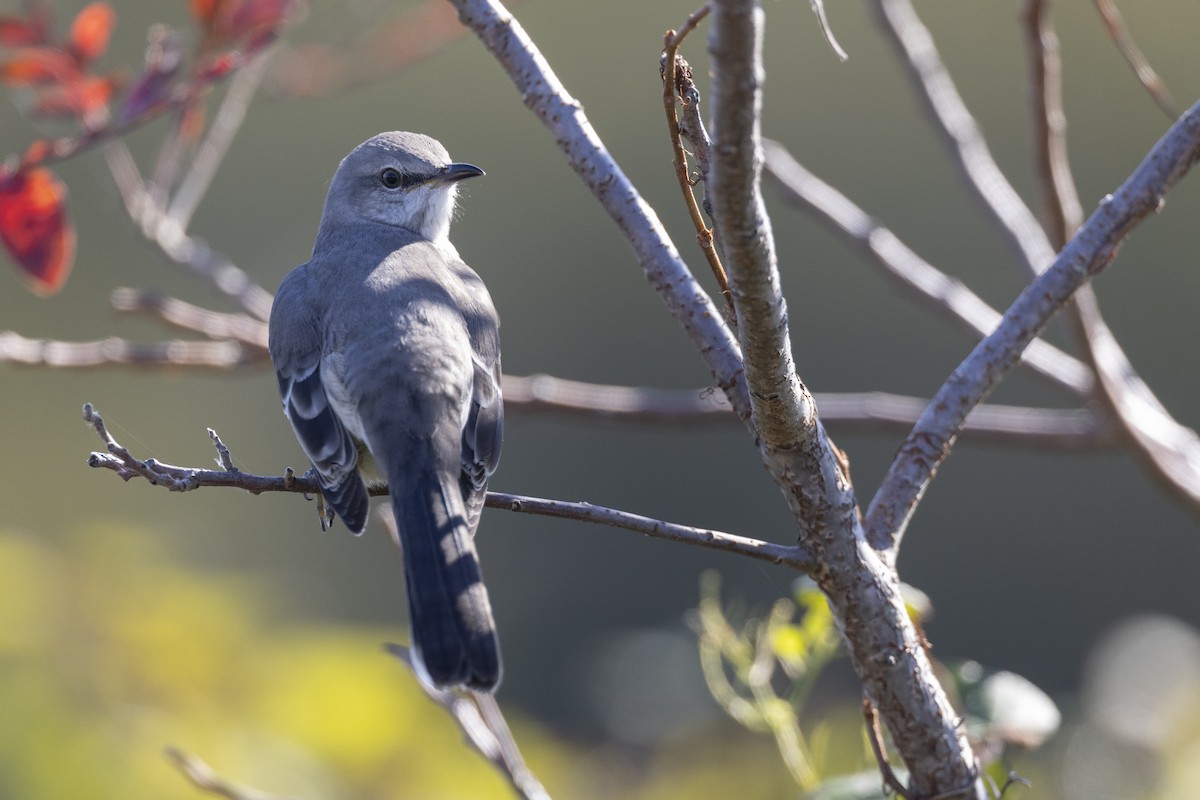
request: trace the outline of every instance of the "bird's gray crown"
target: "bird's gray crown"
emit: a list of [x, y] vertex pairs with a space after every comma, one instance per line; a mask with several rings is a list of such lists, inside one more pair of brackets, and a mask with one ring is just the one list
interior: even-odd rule
[[482, 170], [472, 165], [451, 162], [448, 152], [438, 141], [422, 134], [407, 132], [389, 132], [376, 135], [360, 145], [344, 158], [334, 176], [328, 192], [321, 223], [322, 232], [327, 233], [334, 228], [369, 221], [407, 229], [432, 242], [448, 244], [448, 235], [459, 180], [484, 174]]

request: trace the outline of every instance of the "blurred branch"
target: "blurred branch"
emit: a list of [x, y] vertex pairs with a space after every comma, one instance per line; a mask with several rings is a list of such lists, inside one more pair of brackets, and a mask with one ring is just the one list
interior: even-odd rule
[[294, 800], [294, 798], [269, 794], [247, 787], [239, 787], [222, 778], [198, 757], [174, 747], [165, 748], [164, 754], [174, 765], [194, 786], [208, 793], [231, 800]]
[[1054, 260], [1054, 254], [1039, 223], [1001, 171], [991, 155], [975, 120], [968, 110], [940, 56], [929, 31], [921, 21], [909, 0], [877, 0], [877, 6], [885, 23], [884, 29], [901, 51], [904, 63], [914, 77], [941, 130], [955, 149], [958, 162], [977, 194], [1017, 246], [1031, 275], [1039, 274]]
[[[1052, 265], [1023, 292], [1005, 314], [1002, 324], [973, 350], [938, 391], [898, 453], [868, 511], [865, 524], [871, 544], [893, 560], [910, 518], [934, 473], [948, 455], [969, 410], [985, 398], [1017, 360], [1021, 352], [1078, 287], [1115, 258], [1119, 246], [1139, 222], [1162, 206], [1165, 195], [1183, 176], [1200, 154], [1200, 103], [1196, 104], [1175, 123], [1116, 193], [1105, 198]], [[1181, 471], [1179, 480], [1189, 477]]]
[[[834, 230], [861, 247], [886, 274], [936, 310], [959, 322], [964, 329], [978, 337], [987, 336], [1000, 321], [1002, 315], [959, 281], [945, 274], [921, 258], [896, 237], [894, 233], [881, 225], [839, 191], [804, 168], [780, 143], [764, 141], [767, 171], [778, 181], [788, 197], [814, 213]], [[1077, 395], [1088, 396], [1093, 386], [1093, 378], [1087, 365], [1041, 339], [1036, 339], [1022, 355], [1023, 363], [1042, 377]]]
[[1133, 39], [1118, 9], [1112, 0], [1094, 0], [1097, 9], [1114, 43], [1135, 73], [1139, 81], [1169, 119], [1174, 120], [1180, 115], [1179, 107], [1161, 79], [1153, 69]]
[[261, 348], [247, 346], [236, 341], [199, 341], [177, 340], [152, 343], [136, 343], [117, 337], [85, 342], [73, 342], [27, 338], [14, 332], [0, 332], [0, 362], [63, 368], [97, 368], [117, 365], [155, 368], [176, 367], [226, 370], [265, 363], [266, 353]]
[[[1193, 430], [1177, 423], [1135, 371], [1102, 317], [1096, 295], [1091, 285], [1083, 285], [1070, 304], [1072, 322], [1097, 377], [1095, 394], [1111, 413], [1138, 453], [1163, 484], [1196, 510], [1200, 510], [1200, 439]], [[1068, 163], [1057, 42], [1046, 1], [1029, 0], [1025, 16], [1033, 86], [1036, 155], [1048, 209], [1048, 232], [1054, 246], [1060, 247], [1078, 228], [1082, 218], [1073, 177]]]
[[[110, 434], [100, 414], [89, 402], [83, 406], [83, 418], [92, 428], [105, 445], [105, 452], [92, 452], [87, 461], [89, 467], [112, 470], [125, 481], [140, 477], [169, 491], [185, 492], [204, 487], [238, 488], [254, 494], [269, 492], [284, 492], [320, 495], [320, 486], [310, 475], [296, 475], [290, 467], [283, 476], [259, 476], [233, 468], [229, 450], [213, 430], [209, 429], [209, 436], [218, 454], [217, 462], [224, 467], [219, 470], [175, 466], [152, 459], [140, 460]], [[649, 536], [743, 555], [804, 570], [811, 566], [807, 552], [799, 546], [783, 546], [713, 530], [694, 528], [583, 502], [570, 502], [488, 491], [485, 505], [515, 512], [588, 522], [626, 529]], [[369, 491], [372, 496], [387, 495], [387, 486], [373, 486]]]
[[[1054, 260], [1054, 250], [1041, 226], [996, 165], [981, 134], [940, 59], [928, 29], [921, 22], [909, 0], [877, 0], [888, 30], [900, 47], [941, 128], [955, 145], [958, 158], [977, 196], [1015, 242], [1030, 271], [1036, 275]], [[1077, 287], [1073, 315], [1097, 378], [1098, 396], [1115, 415], [1140, 456], [1169, 489], [1195, 509], [1200, 510], [1200, 439], [1194, 431], [1176, 422], [1132, 366], [1100, 314], [1092, 289]], [[905, 526], [912, 508], [903, 513]]]
[[234, 137], [243, 123], [250, 104], [254, 98], [272, 58], [273, 48], [266, 48], [234, 75], [217, 111], [196, 154], [190, 159], [188, 169], [166, 211], [166, 218], [183, 231], [188, 228], [199, 205], [206, 193]]
[[1066, 138], [1066, 120], [1062, 95], [1062, 66], [1058, 40], [1050, 14], [1050, 0], [1026, 0], [1022, 17], [1028, 50], [1034, 130], [1034, 150], [1040, 184], [1042, 189], [1044, 226], [1053, 249], [1061, 249], [1083, 221], [1083, 212], [1070, 168]]
[[259, 320], [245, 315], [218, 312], [203, 308], [153, 290], [118, 288], [110, 296], [111, 305], [117, 312], [150, 314], [175, 327], [202, 334], [211, 339], [231, 339], [265, 351], [267, 347], [267, 325]]
[[522, 27], [498, 0], [452, 0], [464, 25], [472, 29], [508, 74], [524, 101], [554, 135], [557, 144], [581, 180], [588, 186], [631, 246], [643, 268], [648, 281], [695, 344], [719, 387], [724, 391], [738, 417], [748, 421], [750, 412], [738, 345], [714, 304], [692, 275], [656, 215], [609, 154], [585, 114], [581, 103], [569, 94]]
[[[419, 685], [426, 695], [445, 710], [454, 720], [472, 747], [506, 777], [518, 796], [527, 800], [549, 800], [550, 796], [526, 764], [498, 704], [493, 695], [473, 690], [461, 693], [437, 688], [421, 679], [415, 669], [409, 649], [400, 645], [387, 643], [384, 649], [412, 669]], [[395, 540], [394, 522], [390, 515], [378, 515], [392, 529]]]

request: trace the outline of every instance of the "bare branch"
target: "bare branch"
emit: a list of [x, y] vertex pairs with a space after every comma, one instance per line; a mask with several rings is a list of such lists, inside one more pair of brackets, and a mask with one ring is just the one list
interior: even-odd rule
[[[1087, 284], [1075, 294], [1071, 307], [1072, 320], [1096, 375], [1097, 394], [1133, 444], [1135, 449], [1163, 484], [1195, 508], [1200, 508], [1200, 438], [1190, 429], [1177, 423], [1133, 368], [1102, 317], [1095, 291]], [[1029, 0], [1025, 16], [1031, 59], [1031, 75], [1035, 82], [1033, 119], [1039, 172], [1048, 209], [1048, 228], [1052, 243], [1060, 247], [1079, 225], [1081, 214], [1073, 178], [1066, 155], [1065, 114], [1062, 107], [1061, 72], [1058, 61], [1057, 40], [1047, 6], [1042, 0]]]
[[649, 536], [738, 554], [807, 572], [813, 568], [812, 556], [801, 545], [785, 546], [712, 530], [694, 528], [586, 503], [539, 499], [489, 491], [487, 501], [489, 507], [503, 507], [516, 512], [584, 521], [632, 530]]
[[759, 124], [763, 72], [761, 58], [762, 8], [751, 0], [716, 0], [710, 51], [713, 57], [714, 156], [712, 177], [713, 204], [724, 247], [736, 306], [755, 423], [765, 464], [780, 484], [802, 532], [801, 542], [812, 548], [816, 566], [812, 574], [828, 597], [858, 677], [886, 723], [912, 775], [916, 794], [933, 795], [950, 790], [983, 796], [982, 783], [977, 785], [972, 750], [907, 614], [894, 570], [877, 557], [866, 541], [845, 458], [826, 436], [811, 397], [795, 373], [770, 230], [758, 185], [762, 158]]
[[1018, 248], [1031, 275], [1041, 273], [1053, 260], [1055, 254], [1037, 220], [1005, 177], [991, 155], [976, 122], [968, 110], [938, 53], [931, 34], [921, 21], [909, 0], [877, 0], [877, 6], [885, 23], [885, 32], [890, 34], [928, 102], [941, 131], [955, 148], [958, 161], [973, 188]]
[[[807, 170], [779, 143], [767, 140], [764, 144], [767, 171], [777, 179], [789, 198], [801, 204], [872, 257], [872, 261], [916, 297], [959, 323], [964, 329], [978, 337], [987, 336], [1000, 321], [1002, 315], [961, 282], [945, 274], [918, 256], [893, 234], [837, 190]], [[1093, 377], [1087, 365], [1038, 338], [1022, 355], [1023, 363], [1042, 377], [1078, 395], [1088, 396], [1093, 388]]]
[[118, 288], [110, 296], [110, 303], [116, 311], [126, 313], [149, 313], [176, 327], [205, 335], [211, 339], [222, 340], [231, 339], [261, 350], [265, 356], [267, 345], [267, 326], [263, 321], [246, 315], [218, 312], [203, 308], [153, 290]]
[[190, 161], [189, 169], [169, 205], [165, 216], [176, 226], [184, 230], [188, 228], [196, 210], [206, 194], [234, 136], [240, 128], [275, 51], [273, 47], [264, 49], [235, 74], [196, 154]]
[[788, 328], [786, 304], [782, 295], [770, 222], [760, 190], [761, 153], [762, 9], [752, 0], [728, 0], [716, 3], [709, 49], [713, 57], [714, 157], [711, 179], [714, 215], [720, 227], [735, 307], [754, 424], [766, 457], [811, 446], [816, 427], [816, 415], [811, 396], [796, 374]]
[[718, 255], [714, 234], [705, 223], [693, 191], [693, 183], [689, 173], [687, 158], [683, 145], [676, 105], [676, 95], [685, 106], [689, 102], [688, 87], [694, 88], [691, 66], [676, 52], [686, 35], [710, 12], [710, 6], [706, 4], [690, 15], [678, 31], [668, 30], [664, 38], [665, 46], [660, 69], [664, 87], [663, 99], [677, 180], [687, 209], [697, 232], [697, 241], [708, 262], [720, 289], [727, 302], [732, 318], [737, 319], [726, 273]]
[[[1083, 283], [1113, 260], [1122, 241], [1142, 219], [1161, 208], [1166, 193], [1180, 180], [1200, 154], [1200, 102], [1177, 121], [1114, 195], [1107, 196], [1049, 269], [1037, 278], [1006, 312], [1001, 326], [974, 349], [942, 386], [899, 451], [868, 511], [865, 525], [872, 544], [893, 559], [911, 516], [937, 468], [946, 459], [967, 413], [991, 391], [1019, 357], [1020, 352]], [[1200, 456], [1192, 452], [1193, 463], [1200, 462]]]
[[294, 798], [268, 794], [252, 788], [237, 786], [221, 777], [200, 758], [174, 747], [167, 747], [163, 753], [195, 787], [203, 791], [230, 800], [294, 800]]
[[551, 131], [572, 168], [596, 196], [633, 249], [651, 285], [694, 342], [714, 378], [741, 419], [749, 420], [749, 403], [741, 371], [740, 349], [715, 306], [689, 271], [652, 208], [644, 200], [611, 157], [588, 120], [579, 101], [571, 97], [518, 22], [498, 0], [452, 0], [463, 23], [472, 29], [509, 75], [525, 103]]
[[1113, 41], [1135, 73], [1138, 79], [1160, 108], [1170, 119], [1175, 120], [1180, 114], [1178, 105], [1134, 41], [1118, 9], [1112, 0], [1095, 0], [1095, 5], [1103, 20]]
[[[994, 404], [982, 404], [975, 407], [968, 416], [961, 432], [971, 440], [1009, 446], [1068, 448], [1112, 448], [1123, 441], [1118, 426], [1108, 417], [1089, 410], [1068, 410], [1031, 408]], [[917, 422], [929, 403], [928, 399], [883, 393], [837, 394], [815, 394], [821, 420], [831, 427], [841, 426], [848, 430], [860, 431], [873, 428], [882, 430], [907, 432]]]
[[735, 419], [730, 406], [719, 392], [710, 387], [687, 390], [670, 390], [599, 384], [570, 380], [542, 374], [526, 376], [503, 375], [502, 386], [506, 412], [526, 413], [555, 412], [575, 416], [598, 417], [654, 424], [692, 424], [706, 422], [725, 423]]
[[[489, 507], [523, 513], [589, 522], [626, 529], [652, 537], [739, 554], [804, 571], [811, 565], [807, 552], [799, 546], [783, 546], [713, 530], [694, 528], [583, 502], [570, 502], [489, 491], [485, 503]], [[298, 477], [290, 468], [284, 476], [259, 476], [234, 468], [228, 449], [210, 428], [209, 434], [218, 452], [218, 462], [226, 468], [218, 470], [183, 467], [163, 463], [154, 459], [138, 460], [109, 433], [100, 415], [89, 402], [83, 406], [83, 416], [105, 445], [105, 452], [93, 452], [88, 459], [89, 467], [113, 470], [125, 481], [141, 476], [153, 485], [180, 492], [206, 487], [240, 488], [253, 494], [269, 492], [287, 492], [320, 495], [319, 483], [307, 474]], [[372, 496], [387, 495], [387, 486], [373, 486], [369, 491]]]
[[[427, 696], [450, 714], [466, 738], [468, 744], [487, 760], [506, 777], [518, 796], [527, 800], [549, 800], [550, 796], [525, 763], [496, 700], [491, 694], [472, 691], [461, 693], [440, 689], [420, 679], [418, 674], [418, 684]], [[413, 669], [414, 665], [408, 648], [390, 643], [384, 646], [386, 651]], [[391, 517], [380, 516], [389, 522]]]
[[272, 294], [253, 281], [247, 273], [235, 265], [229, 258], [214, 250], [203, 240], [190, 235], [166, 215], [160, 207], [151, 202], [144, 202], [134, 219], [145, 237], [177, 264], [207, 279], [222, 293], [238, 302], [243, 309], [263, 322], [269, 318]]
[[11, 331], [0, 333], [0, 362], [67, 368], [94, 368], [118, 365], [146, 368], [180, 367], [228, 370], [263, 363], [266, 351], [234, 341], [197, 341], [177, 340], [145, 344], [132, 342], [116, 337], [87, 342], [70, 342], [27, 338]]
[[1083, 212], [1070, 168], [1066, 140], [1066, 118], [1062, 101], [1062, 67], [1058, 39], [1049, 12], [1049, 0], [1027, 0], [1022, 17], [1030, 61], [1031, 97], [1034, 112], [1032, 116], [1035, 127], [1035, 157], [1042, 189], [1044, 226], [1054, 249], [1061, 249], [1083, 221]]
[[817, 18], [819, 26], [826, 41], [830, 48], [841, 61], [848, 61], [848, 55], [838, 42], [835, 37], [829, 24], [826, 14], [823, 0], [810, 0], [810, 4], [813, 11]]
[[[890, 31], [901, 47], [941, 127], [955, 144], [959, 159], [977, 196], [1013, 239], [1031, 272], [1038, 273], [1053, 261], [1053, 247], [1033, 216], [1000, 171], [938, 55], [931, 36], [918, 17], [909, 0], [877, 0]], [[1200, 439], [1195, 432], [1175, 421], [1134, 369], [1102, 318], [1090, 286], [1076, 291], [1074, 317], [1097, 378], [1098, 395], [1119, 421], [1142, 458], [1169, 488], [1192, 506], [1200, 510]]]

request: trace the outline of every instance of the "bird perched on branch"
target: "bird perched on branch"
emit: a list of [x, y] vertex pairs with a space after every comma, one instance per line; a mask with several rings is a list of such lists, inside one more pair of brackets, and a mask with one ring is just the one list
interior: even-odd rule
[[285, 412], [321, 486], [326, 503], [352, 532], [362, 532], [368, 515], [368, 487], [387, 483], [404, 563], [415, 663], [424, 678], [439, 687], [462, 685], [491, 692], [500, 683], [501, 668], [495, 627], [473, 540], [489, 480], [500, 455], [503, 422], [498, 316], [482, 280], [460, 258], [448, 236], [459, 181], [485, 174], [472, 164], [451, 162], [446, 149], [434, 139], [412, 132], [378, 134], [355, 149], [340, 163], [329, 188], [311, 259], [284, 277], [270, 315], [270, 348]]

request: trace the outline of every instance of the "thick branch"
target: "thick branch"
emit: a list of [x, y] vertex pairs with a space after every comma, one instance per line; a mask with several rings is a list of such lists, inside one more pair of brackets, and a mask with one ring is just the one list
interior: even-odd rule
[[1122, 241], [1142, 219], [1161, 208], [1166, 193], [1180, 180], [1200, 154], [1200, 103], [1196, 104], [1173, 126], [1114, 195], [1107, 196], [1049, 269], [1036, 279], [1006, 312], [1001, 326], [974, 349], [937, 393], [897, 455], [867, 513], [866, 526], [872, 545], [893, 557], [912, 514], [935, 471], [949, 453], [967, 413], [987, 396], [1018, 358], [1022, 350], [1081, 285], [1113, 259]]
[[720, 228], [737, 312], [755, 425], [766, 465], [783, 489], [802, 532], [801, 542], [812, 549], [817, 565], [812, 574], [829, 599], [857, 675], [885, 721], [913, 778], [912, 795], [982, 795], [971, 748], [905, 610], [895, 572], [868, 546], [844, 458], [833, 446], [818, 419], [812, 398], [795, 373], [770, 229], [760, 193], [759, 179], [762, 157], [760, 137], [762, 9], [753, 0], [716, 0], [710, 51], [713, 57], [714, 89], [713, 208]]
[[710, 48], [713, 59], [714, 157], [710, 178], [715, 218], [720, 229], [738, 323], [738, 332], [751, 400], [754, 428], [766, 453], [789, 453], [812, 444], [816, 426], [816, 411], [812, 398], [796, 374], [789, 335], [786, 304], [782, 295], [771, 227], [760, 190], [761, 153], [762, 9], [752, 0], [716, 2]]
[[474, 31], [513, 81], [525, 103], [552, 133], [571, 166], [600, 202], [634, 251], [650, 283], [697, 346], [718, 386], [725, 392], [738, 417], [749, 419], [749, 405], [741, 372], [741, 359], [738, 346], [716, 307], [691, 274], [652, 208], [647, 204], [615, 162], [588, 121], [581, 104], [569, 94], [521, 26], [498, 0], [452, 0], [463, 23]]

